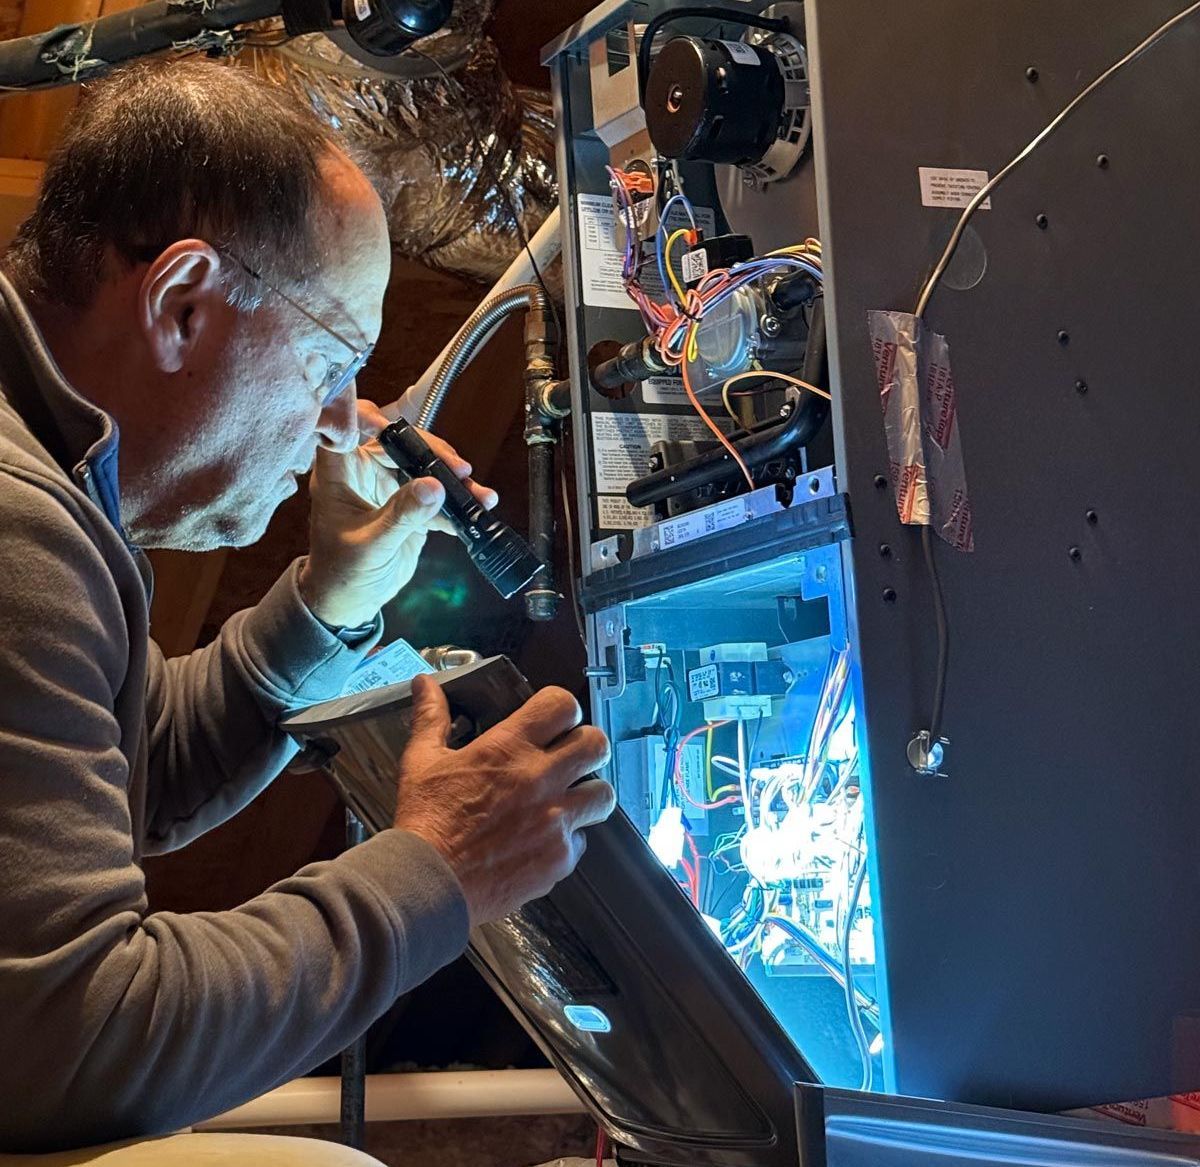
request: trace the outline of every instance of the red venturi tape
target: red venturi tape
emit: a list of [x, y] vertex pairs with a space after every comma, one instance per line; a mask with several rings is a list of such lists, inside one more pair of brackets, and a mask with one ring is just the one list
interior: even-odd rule
[[871, 311], [868, 316], [889, 454], [891, 475], [900, 519], [904, 524], [930, 526], [938, 536], [957, 550], [969, 552], [974, 549], [972, 512], [968, 494], [957, 417], [956, 395], [947, 340], [926, 328], [913, 314], [891, 311]]

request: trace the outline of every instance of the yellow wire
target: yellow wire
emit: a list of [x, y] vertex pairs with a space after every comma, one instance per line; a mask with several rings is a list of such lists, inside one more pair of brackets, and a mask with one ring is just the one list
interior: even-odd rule
[[734, 793], [740, 793], [740, 787], [735, 785], [728, 785], [713, 792], [710, 796], [709, 801], [716, 801], [727, 794]]
[[728, 414], [740, 424], [740, 420], [734, 410], [729, 396], [732, 386], [741, 381], [752, 378], [768, 378], [780, 380], [786, 383], [810, 392], [827, 400], [831, 400], [831, 394], [819, 388], [791, 375], [765, 370], [754, 370], [738, 374], [728, 379], [722, 387], [722, 400]]
[[690, 228], [682, 228], [672, 232], [668, 237], [664, 249], [664, 266], [669, 280], [681, 304], [685, 302], [687, 298], [686, 290], [679, 282], [675, 275], [671, 262], [671, 250], [675, 240], [682, 236], [687, 236], [690, 232]]

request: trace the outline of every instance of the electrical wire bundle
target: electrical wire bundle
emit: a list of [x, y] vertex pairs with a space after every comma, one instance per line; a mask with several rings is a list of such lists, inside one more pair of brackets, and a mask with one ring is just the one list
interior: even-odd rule
[[[698, 356], [697, 334], [704, 317], [733, 297], [739, 290], [768, 276], [805, 271], [820, 283], [823, 279], [820, 242], [813, 238], [731, 266], [709, 270], [691, 289], [681, 285], [671, 264], [673, 249], [681, 238], [693, 246], [700, 239], [694, 210], [684, 194], [676, 193], [663, 205], [654, 239], [655, 261], [666, 299], [664, 303], [653, 300], [641, 284], [641, 271], [647, 261], [635, 196], [647, 199], [654, 187], [647, 175], [632, 173], [609, 166], [607, 170], [626, 235], [621, 278], [627, 294], [637, 306], [663, 363], [680, 371], [686, 395], [693, 408], [740, 469], [751, 491], [756, 485], [743, 458], [701, 404], [691, 381], [689, 366]], [[729, 380], [729, 384], [743, 376], [771, 376], [827, 398], [828, 393], [795, 377], [756, 370]], [[667, 225], [670, 212], [678, 206], [687, 217], [691, 227], [670, 230]]]

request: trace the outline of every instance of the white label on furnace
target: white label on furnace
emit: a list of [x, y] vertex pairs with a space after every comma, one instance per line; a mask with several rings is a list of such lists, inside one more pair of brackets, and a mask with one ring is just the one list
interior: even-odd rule
[[623, 495], [597, 495], [598, 525], [601, 529], [614, 530], [631, 530], [649, 525], [653, 520], [651, 508], [634, 508]]
[[[591, 432], [597, 493], [623, 493], [628, 482], [650, 473], [649, 460], [651, 446], [660, 440], [711, 440], [712, 434], [701, 418], [694, 416], [662, 414], [622, 414], [598, 412], [591, 415]], [[726, 430], [733, 427], [732, 419], [720, 418], [713, 419]]]
[[660, 376], [650, 378], [641, 382], [642, 399], [648, 404], [665, 404], [688, 405], [689, 403], [681, 378], [670, 376]]
[[[981, 170], [918, 167], [922, 204], [928, 207], [965, 208], [989, 180], [989, 172]], [[981, 209], [991, 210], [990, 197], [981, 204]]]
[[[584, 304], [591, 307], [637, 309], [625, 292], [622, 280], [623, 253], [617, 243], [616, 230], [616, 213], [611, 195], [578, 194], [575, 199], [579, 234], [580, 270]], [[644, 265], [641, 275], [642, 288], [654, 299], [662, 300], [664, 294], [652, 256], [650, 262]], [[710, 235], [715, 232], [715, 214], [711, 208], [697, 207], [694, 211], [699, 229]], [[682, 207], [678, 204], [671, 211], [666, 225], [670, 230], [690, 224]], [[677, 248], [676, 263], [680, 261], [681, 255]]]
[[709, 269], [707, 252], [701, 248], [684, 253], [682, 260], [681, 268], [684, 281], [689, 283], [698, 281], [706, 275]]
[[662, 523], [659, 530], [659, 547], [665, 550], [739, 525], [747, 520], [746, 505], [742, 499], [731, 499], [702, 510], [680, 516]]
[[743, 42], [721, 41], [731, 57], [737, 63], [758, 66], [760, 62], [758, 55], [751, 46]]
[[369, 0], [354, 0], [354, 10], [357, 17], [360, 21], [366, 21], [370, 15], [371, 11]]

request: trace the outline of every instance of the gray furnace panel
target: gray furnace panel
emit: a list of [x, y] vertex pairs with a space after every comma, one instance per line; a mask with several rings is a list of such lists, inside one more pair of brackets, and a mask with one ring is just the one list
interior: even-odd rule
[[1005, 0], [809, 0], [808, 29], [816, 76], [816, 145], [835, 360], [839, 484], [851, 497], [857, 620], [870, 753], [894, 1088], [902, 1093], [1039, 1109], [1200, 1087], [1200, 740], [1197, 590], [1200, 585], [1200, 387], [1196, 351], [1200, 304], [1200, 18], [1179, 27], [1089, 101], [1000, 188], [965, 240], [966, 266], [935, 294], [926, 320], [950, 342], [977, 547], [972, 555], [937, 546], [952, 635], [946, 714], [946, 778], [918, 778], [905, 762], [905, 743], [928, 722], [936, 654], [930, 593], [915, 529], [899, 525], [892, 490], [876, 484], [889, 468], [866, 316], [871, 309], [913, 310], [917, 294], [960, 211], [922, 205], [919, 166], [997, 171], [1083, 87], [1182, 6], [1167, 0]]

